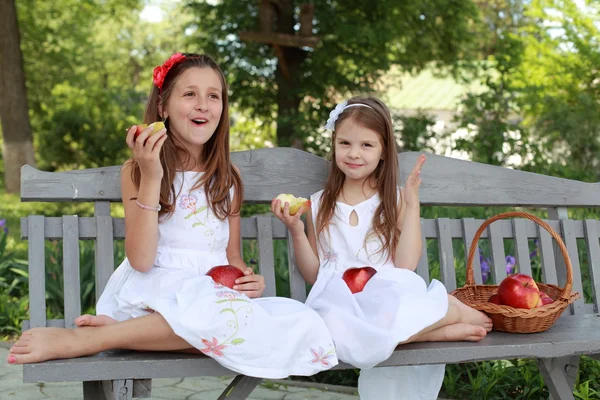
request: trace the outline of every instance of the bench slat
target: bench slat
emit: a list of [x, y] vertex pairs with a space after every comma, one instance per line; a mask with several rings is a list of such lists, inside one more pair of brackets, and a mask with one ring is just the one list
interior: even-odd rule
[[[462, 218], [463, 237], [465, 249], [465, 264], [468, 255], [472, 240], [473, 240], [475, 233], [481, 224], [477, 223], [474, 218]], [[476, 284], [482, 284], [482, 275], [480, 259], [479, 245], [476, 249], [475, 254], [472, 265]]]
[[105, 286], [115, 269], [114, 262], [114, 242], [112, 218], [110, 215], [110, 204], [107, 202], [95, 202], [95, 209], [97, 233], [97, 237], [95, 242], [96, 282], [96, 300], [98, 300]]
[[[561, 221], [562, 230], [564, 241], [568, 251], [572, 266], [573, 276], [573, 291], [578, 292], [581, 294], [580, 298], [571, 305], [574, 314], [578, 314], [585, 313], [584, 299], [583, 292], [579, 258], [577, 246], [577, 241], [574, 232], [572, 221], [565, 219]], [[562, 264], [560, 269], [557, 270], [558, 281], [560, 286], [564, 286], [566, 279], [566, 268]]]
[[529, 246], [527, 237], [525, 234], [525, 221], [522, 219], [513, 219], [512, 221], [513, 227], [515, 256], [518, 267], [516, 268], [521, 273], [532, 276], [532, 271], [531, 267]]
[[543, 280], [545, 283], [557, 285], [558, 284], [557, 271], [555, 257], [555, 243], [550, 233], [540, 226], [538, 226], [539, 234], [539, 241], [538, 245], [540, 250], [540, 254], [542, 267]]
[[440, 263], [440, 272], [442, 280], [448, 291], [450, 292], [456, 289], [456, 278], [452, 240], [450, 233], [450, 220], [447, 218], [438, 218], [437, 220], [439, 253]]
[[28, 219], [28, 228], [30, 233], [28, 241], [29, 279], [29, 310], [32, 327], [46, 327], [46, 321], [45, 283], [45, 253], [44, 230], [44, 216], [30, 216]]
[[261, 216], [256, 218], [256, 223], [258, 234], [257, 242], [258, 246], [259, 262], [259, 270], [265, 281], [264, 297], [270, 297], [275, 296], [276, 292], [275, 281], [274, 252], [272, 234], [272, 217]]
[[490, 242], [493, 273], [494, 279], [494, 283], [498, 284], [507, 276], [505, 267], [506, 263], [506, 259], [504, 245], [504, 241], [502, 233], [502, 228], [499, 222], [505, 222], [503, 221], [496, 221], [488, 226], [489, 237]]
[[75, 328], [74, 319], [81, 315], [80, 262], [78, 220], [78, 216], [63, 216], [63, 275], [64, 313], [67, 328]]
[[291, 298], [304, 303], [307, 297], [306, 284], [298, 267], [295, 260], [295, 256], [292, 237], [290, 232], [288, 231], [287, 245], [288, 255], [287, 259], [288, 263], [288, 267], [290, 286], [290, 296]]
[[430, 281], [429, 272], [428, 260], [427, 245], [427, 241], [424, 230], [424, 221], [421, 217], [421, 232], [422, 246], [421, 255], [418, 262], [416, 270], [417, 274], [422, 277], [424, 281], [428, 283]]
[[598, 221], [589, 219], [584, 221], [584, 226], [586, 234], [585, 239], [588, 257], [588, 264], [592, 290], [594, 301], [593, 313], [599, 313], [599, 305], [598, 296], [600, 293], [600, 249], [599, 240]]

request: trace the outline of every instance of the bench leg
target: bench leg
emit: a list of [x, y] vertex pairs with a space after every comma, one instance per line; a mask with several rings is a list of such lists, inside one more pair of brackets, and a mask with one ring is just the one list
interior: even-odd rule
[[537, 361], [540, 371], [549, 390], [550, 394], [550, 400], [567, 400], [574, 399], [573, 393], [574, 385], [577, 376], [579, 364], [579, 355], [572, 357], [565, 357], [549, 359], [538, 359]]
[[232, 381], [229, 385], [224, 391], [218, 398], [217, 400], [243, 400], [247, 398], [250, 394], [262, 380], [261, 378], [250, 377], [243, 375], [237, 375]]
[[133, 380], [116, 380], [112, 381], [91, 381], [83, 383], [83, 390], [84, 400], [132, 400], [133, 392]]

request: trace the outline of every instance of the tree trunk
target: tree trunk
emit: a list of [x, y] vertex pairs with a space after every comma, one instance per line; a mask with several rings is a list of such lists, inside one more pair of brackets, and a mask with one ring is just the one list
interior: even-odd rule
[[[303, 141], [298, 132], [295, 130], [301, 99], [300, 95], [296, 92], [294, 82], [297, 78], [302, 64], [307, 56], [306, 52], [299, 48], [275, 46], [275, 52], [278, 58], [278, 67], [275, 74], [275, 81], [277, 85], [277, 100], [278, 108], [276, 137], [279, 146], [289, 146], [298, 148], [302, 148]], [[294, 16], [294, 5], [292, 0], [279, 0], [277, 14], [277, 32], [291, 35], [295, 34], [294, 27], [296, 23]]]
[[25, 164], [35, 165], [35, 161], [29, 116], [22, 55], [20, 47], [20, 41], [15, 2], [14, 0], [0, 0], [0, 92], [2, 96], [0, 103], [0, 122], [2, 126], [3, 144], [2, 154], [4, 159], [6, 193], [15, 193], [20, 191], [20, 168]]

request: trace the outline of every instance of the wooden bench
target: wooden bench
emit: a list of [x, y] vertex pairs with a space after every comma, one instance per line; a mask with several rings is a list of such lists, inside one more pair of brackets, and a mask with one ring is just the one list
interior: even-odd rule
[[[539, 334], [524, 335], [493, 332], [480, 343], [419, 343], [402, 346], [381, 366], [469, 362], [495, 359], [536, 358], [553, 399], [573, 399], [572, 390], [578, 369], [579, 355], [600, 355], [600, 323], [597, 294], [600, 290], [600, 228], [598, 220], [570, 220], [567, 213], [567, 207], [600, 207], [600, 186], [596, 185], [431, 155], [428, 159], [422, 173], [421, 198], [423, 205], [452, 206], [500, 206], [546, 208], [550, 225], [563, 236], [573, 264], [574, 290], [583, 294], [582, 272], [591, 280], [592, 303], [586, 303], [582, 297], [573, 304], [550, 330]], [[74, 327], [74, 318], [81, 313], [79, 240], [95, 241], [96, 296], [100, 294], [115, 267], [113, 256], [114, 241], [124, 238], [124, 220], [110, 216], [110, 203], [121, 201], [118, 167], [51, 173], [24, 166], [22, 170], [22, 201], [57, 202], [95, 202], [95, 217], [64, 216], [60, 217], [29, 216], [22, 219], [22, 237], [29, 241], [30, 319], [23, 328], [49, 326]], [[133, 397], [149, 397], [152, 378], [236, 375], [208, 357], [176, 353], [111, 351], [92, 356], [25, 365], [23, 370], [24, 382], [83, 381], [85, 399], [129, 399]], [[233, 160], [243, 173], [246, 203], [268, 203], [280, 192], [306, 196], [322, 188], [328, 172], [329, 161], [299, 150], [279, 148], [232, 153]], [[565, 278], [564, 263], [547, 233], [529, 220], [504, 220], [492, 224], [482, 238], [488, 241], [494, 265], [492, 274], [496, 283], [506, 276], [504, 239], [514, 239], [520, 272], [531, 273], [528, 240], [538, 238], [545, 282], [563, 285]], [[455, 265], [455, 241], [468, 246], [482, 219], [422, 219], [422, 235], [425, 240], [437, 242], [439, 257], [428, 257], [425, 247], [417, 271], [426, 281], [430, 279], [430, 266], [439, 264], [440, 277], [450, 292], [456, 287], [456, 272], [465, 265]], [[258, 251], [258, 267], [266, 282], [265, 296], [273, 296], [275, 292], [274, 240], [288, 240], [288, 232], [281, 222], [272, 216], [266, 215], [243, 219], [242, 238], [256, 240]], [[44, 241], [62, 239], [64, 278], [64, 320], [46, 320]], [[238, 375], [219, 399], [245, 399], [261, 380]], [[294, 263], [293, 249], [288, 245], [288, 268], [291, 297], [300, 301], [306, 299], [306, 286]], [[399, 155], [402, 178], [412, 169], [418, 153], [403, 153]], [[577, 247], [577, 240], [585, 242], [586, 259], [580, 259]], [[482, 276], [477, 255], [474, 266], [477, 283], [481, 283]], [[339, 364], [336, 369], [353, 368], [346, 364]], [[587, 269], [579, 268], [585, 262]]]

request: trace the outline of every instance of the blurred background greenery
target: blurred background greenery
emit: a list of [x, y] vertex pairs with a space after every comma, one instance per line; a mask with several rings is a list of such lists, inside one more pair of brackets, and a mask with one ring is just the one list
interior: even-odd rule
[[[129, 156], [124, 140], [125, 129], [141, 120], [153, 69], [174, 52], [206, 52], [221, 64], [230, 86], [232, 150], [291, 145], [322, 156], [328, 154], [330, 137], [321, 127], [335, 103], [357, 93], [379, 95], [393, 112], [398, 151], [423, 151], [589, 182], [598, 182], [600, 148], [600, 3], [596, 0], [379, 0], [366, 3], [359, 0], [216, 0], [198, 1], [176, 0], [9, 0], [0, 2], [0, 114], [2, 151], [0, 162], [0, 332], [6, 338], [14, 337], [27, 315], [27, 249], [19, 234], [19, 218], [30, 214], [61, 215], [66, 214], [93, 215], [92, 204], [40, 204], [19, 202], [19, 168], [26, 163], [51, 172], [121, 164]], [[458, 399], [548, 398], [547, 390], [533, 360], [504, 360], [447, 366], [442, 395]], [[48, 317], [62, 316], [61, 242], [49, 242], [46, 249]], [[584, 357], [576, 388], [577, 399], [600, 399], [600, 363]], [[81, 245], [83, 310], [94, 311], [93, 245]], [[501, 210], [429, 207], [423, 210], [423, 217], [485, 217]], [[330, 383], [356, 385], [357, 371], [325, 372], [309, 379]], [[456, 243], [457, 284], [464, 278], [464, 246]], [[278, 268], [277, 295], [288, 294], [286, 268]], [[246, 242], [244, 255], [249, 264], [256, 258], [255, 242]], [[245, 207], [244, 216], [267, 212], [267, 208], [255, 205]], [[596, 209], [573, 210], [577, 217], [597, 218]], [[590, 296], [586, 259], [581, 258], [586, 296]], [[285, 244], [276, 242], [276, 255], [285, 265]], [[114, 255], [117, 265], [124, 256], [122, 244], [117, 242]], [[435, 260], [436, 243], [428, 243], [428, 251]], [[123, 216], [119, 204], [113, 206], [113, 216]], [[431, 263], [431, 277], [435, 277], [439, 267]], [[511, 254], [511, 243], [506, 244], [507, 254]]]

